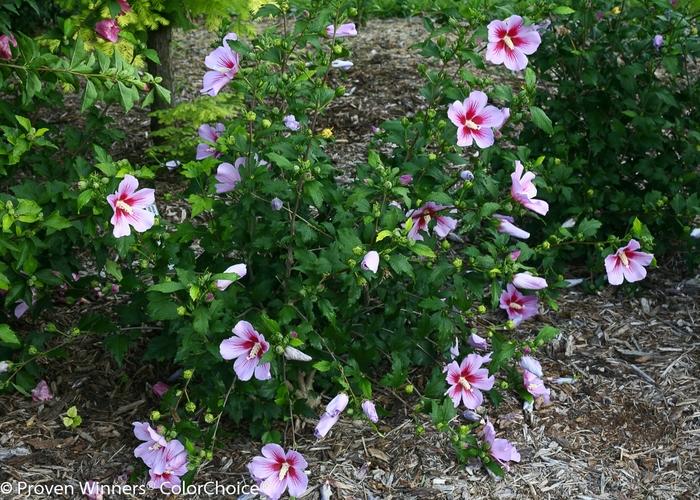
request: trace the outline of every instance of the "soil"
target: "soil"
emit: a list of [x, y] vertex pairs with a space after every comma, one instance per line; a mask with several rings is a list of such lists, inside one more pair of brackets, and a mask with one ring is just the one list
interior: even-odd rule
[[[523, 457], [502, 479], [490, 478], [478, 463], [459, 465], [447, 437], [434, 429], [427, 415], [413, 413], [418, 396], [382, 391], [376, 397], [391, 415], [382, 419], [376, 432], [363, 421], [343, 417], [324, 441], [313, 439], [314, 421], [301, 420], [296, 423], [296, 442], [310, 464], [309, 489], [304, 498], [424, 499], [471, 498], [698, 498], [700, 467], [700, 278], [669, 262], [664, 267], [652, 270], [635, 297], [628, 296], [626, 288], [609, 287], [593, 296], [571, 287], [561, 296], [559, 312], [547, 311], [537, 320], [523, 325], [531, 334], [544, 324], [553, 324], [562, 332], [542, 358], [547, 384], [552, 390], [552, 403], [525, 413], [513, 398], [505, 400], [494, 423], [499, 435], [513, 441]], [[73, 485], [79, 494], [79, 484], [92, 479], [108, 485], [125, 484], [136, 466], [131, 422], [146, 419], [155, 402], [149, 384], [169, 376], [158, 367], [140, 364], [138, 352], [130, 353], [120, 369], [94, 338], [84, 338], [72, 346], [66, 361], [47, 361], [45, 368], [55, 399], [40, 404], [18, 394], [0, 396], [0, 481]], [[337, 140], [330, 154], [351, 176], [353, 164], [362, 161], [371, 126], [412, 111], [421, 105], [416, 57], [409, 47], [423, 35], [420, 20], [372, 20], [352, 42], [355, 67], [343, 76], [349, 94], [337, 102], [329, 119]], [[221, 431], [222, 449], [198, 472], [196, 485], [217, 480], [227, 485], [250, 481], [245, 466], [262, 445], [248, 437], [246, 430], [224, 424]], [[216, 38], [202, 31], [176, 34], [177, 95], [182, 99], [196, 96], [202, 58]], [[147, 145], [147, 116], [135, 112], [131, 126], [140, 127], [129, 147], [134, 152]], [[60, 415], [75, 404], [84, 420], [77, 432], [64, 429]], [[1, 494], [0, 498], [61, 498], [56, 495]], [[153, 495], [111, 495], [106, 498], [157, 498]], [[238, 495], [202, 495], [187, 498], [233, 498]], [[557, 378], [571, 378], [570, 383], [554, 383]], [[109, 310], [108, 301], [94, 305]], [[138, 476], [135, 484], [145, 484], [145, 478]]]

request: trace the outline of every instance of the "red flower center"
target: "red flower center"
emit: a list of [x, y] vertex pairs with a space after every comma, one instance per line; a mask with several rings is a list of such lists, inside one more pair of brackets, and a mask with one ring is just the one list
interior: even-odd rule
[[132, 214], [133, 212], [133, 207], [127, 203], [127, 202], [122, 199], [121, 199], [116, 202], [116, 208], [128, 214]]

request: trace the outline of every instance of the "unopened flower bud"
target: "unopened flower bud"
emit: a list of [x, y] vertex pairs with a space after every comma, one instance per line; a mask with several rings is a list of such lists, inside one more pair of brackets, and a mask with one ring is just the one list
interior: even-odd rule
[[463, 264], [463, 262], [461, 259], [457, 258], [455, 259], [454, 259], [452, 263], [455, 268], [461, 268]]
[[28, 349], [28, 354], [32, 356], [36, 355], [38, 353], [38, 349], [34, 346], [30, 346]]
[[193, 376], [193, 370], [189, 369], [186, 370], [185, 369], [182, 376], [184, 380], [190, 380]]
[[185, 316], [187, 311], [186, 312], [186, 308], [184, 306], [180, 306], [178, 307], [177, 308], [177, 314], [180, 316]]
[[500, 275], [501, 274], [501, 270], [497, 268], [492, 268], [489, 272], [489, 276], [492, 278], [494, 278]]
[[414, 390], [414, 386], [412, 384], [408, 384], [404, 387], [404, 391], [408, 394], [412, 394]]
[[431, 161], [435, 161], [437, 159], [437, 155], [434, 153], [429, 153], [428, 158]]
[[204, 417], [205, 422], [209, 424], [213, 423], [215, 420], [215, 418], [213, 414], [207, 412]]
[[150, 419], [153, 421], [158, 421], [161, 417], [161, 415], [159, 411], [155, 410], [153, 410], [150, 415]]
[[196, 409], [196, 405], [194, 402], [190, 401], [185, 405], [185, 410], [189, 413], [194, 413]]
[[486, 306], [482, 304], [478, 306], [477, 310], [479, 314], [485, 314], [487, 310]]
[[509, 320], [506, 322], [506, 326], [509, 330], [513, 330], [515, 329], [517, 325], [516, 325], [515, 321], [511, 320]]
[[248, 111], [246, 114], [246, 120], [250, 122], [254, 122], [256, 119], [256, 113], [252, 111]]
[[272, 122], [268, 119], [263, 119], [261, 123], [262, 123], [263, 128], [267, 129], [268, 128], [272, 125]]

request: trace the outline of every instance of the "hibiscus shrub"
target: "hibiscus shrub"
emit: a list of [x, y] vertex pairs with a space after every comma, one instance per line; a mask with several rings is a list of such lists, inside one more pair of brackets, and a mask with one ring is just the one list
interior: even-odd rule
[[520, 138], [535, 150], [548, 156], [541, 166], [546, 182], [543, 186], [549, 200], [556, 201], [553, 220], [597, 218], [606, 232], [619, 233], [629, 230], [637, 216], [657, 238], [660, 252], [687, 246], [694, 220], [700, 213], [700, 175], [697, 168], [700, 156], [698, 73], [690, 63], [700, 55], [700, 41], [697, 28], [698, 3], [661, 0], [638, 0], [624, 3], [596, 0], [582, 8], [576, 1], [560, 2], [562, 15], [554, 15], [544, 37], [548, 40], [532, 59], [548, 81], [556, 78], [556, 87], [538, 86], [537, 95], [552, 122], [545, 131], [526, 126]]
[[[157, 93], [167, 100], [168, 94], [150, 74], [141, 72], [108, 45], [100, 45], [101, 29], [96, 28], [89, 39], [75, 35], [81, 27], [68, 20], [58, 19], [35, 39], [11, 27], [24, 26], [39, 30], [45, 13], [32, 2], [18, 0], [0, 9], [0, 23], [7, 31], [0, 35], [0, 87], [4, 96], [0, 118], [2, 133], [0, 140], [0, 215], [3, 224], [0, 239], [0, 289], [8, 316], [21, 318], [34, 302], [38, 311], [55, 304], [73, 303], [80, 297], [100, 293], [75, 258], [76, 247], [86, 252], [85, 259], [97, 258], [99, 265], [90, 277], [95, 278], [105, 264], [106, 248], [97, 237], [104, 220], [104, 198], [115, 173], [134, 170], [127, 160], [113, 161], [105, 149], [125, 135], [111, 126], [112, 120], [106, 113], [110, 106], [117, 105], [128, 111], [137, 101], [147, 105]], [[0, 345], [17, 349], [41, 348], [52, 336], [36, 335], [33, 340], [21, 340], [9, 332]], [[15, 386], [27, 392], [34, 385], [32, 377], [20, 378]], [[153, 177], [148, 168], [137, 171], [141, 177]], [[23, 352], [30, 360], [37, 353]], [[67, 116], [63, 108], [73, 106]]]
[[[483, 67], [475, 34], [454, 22], [435, 30], [454, 35], [453, 41], [426, 42], [425, 50], [434, 50], [451, 66], [458, 51], [466, 55], [456, 78], [451, 70], [426, 70], [425, 107], [404, 118], [379, 124], [364, 162], [352, 169], [350, 182], [338, 181], [340, 173], [325, 151], [334, 136], [332, 130], [319, 128], [320, 118], [335, 98], [345, 92], [342, 82], [349, 55], [341, 39], [359, 35], [341, 6], [325, 8], [289, 21], [284, 10], [268, 4], [259, 13], [276, 18], [271, 27], [250, 39], [228, 34], [206, 58], [202, 92], [213, 97], [225, 92], [238, 95], [241, 103], [233, 119], [199, 126], [200, 145], [176, 168], [189, 184], [184, 194], [192, 214], [176, 224], [163, 220], [143, 233], [120, 237], [132, 227], [140, 232], [141, 199], [151, 194], [133, 190], [126, 179], [112, 202], [120, 262], [138, 250], [140, 266], [121, 266], [123, 291], [131, 294], [131, 302], [120, 308], [121, 319], [136, 327], [146, 317], [164, 324], [146, 348], [145, 359], [174, 363], [184, 370], [151, 418], [175, 431], [190, 452], [214, 446], [221, 417], [247, 422], [251, 433], [266, 442], [295, 441], [294, 436], [282, 436], [275, 421], [321, 415], [314, 435], [322, 439], [347, 407], [375, 422], [386, 412], [372, 401], [376, 385], [420, 392], [420, 408], [430, 412], [437, 426], [452, 433], [460, 458], [480, 456], [493, 473], [501, 473], [500, 463], [520, 459], [515, 449], [495, 438], [493, 426], [472, 411], [498, 404], [513, 393], [529, 405], [550, 399], [541, 368], [530, 355], [558, 334], [554, 328], [517, 332], [521, 324], [538, 313], [541, 301], [554, 308], [553, 294], [566, 283], [553, 271], [547, 244], [526, 245], [529, 233], [517, 225], [537, 226], [550, 208], [537, 194], [534, 171], [543, 161], [506, 138], [525, 120], [543, 121], [544, 112], [534, 106], [535, 70], [507, 85], [472, 76], [464, 67], [470, 60]], [[503, 64], [502, 45], [528, 40], [515, 62], [524, 66], [541, 41], [537, 32], [516, 17], [509, 20], [522, 33], [490, 50], [487, 57]], [[490, 326], [479, 317], [494, 308], [503, 309], [503, 323]], [[476, 422], [454, 427], [450, 424], [461, 405]], [[276, 447], [276, 467], [284, 479], [293, 466]], [[167, 410], [182, 419], [169, 425], [162, 417]], [[577, 240], [573, 235], [560, 234], [560, 245]], [[499, 34], [505, 24], [497, 20], [490, 29]], [[202, 460], [200, 453], [190, 453], [192, 466]], [[469, 431], [484, 424], [480, 439]], [[339, 392], [321, 411], [324, 398]], [[502, 171], [511, 176], [507, 183], [498, 180]], [[274, 499], [282, 490], [267, 489]], [[139, 339], [122, 334], [125, 341]]]
[[[171, 163], [183, 182], [174, 195], [149, 188], [155, 168], [114, 161], [102, 148], [95, 148], [96, 167], [85, 167], [76, 203], [89, 214], [73, 225], [99, 270], [110, 276], [123, 297], [112, 309], [111, 323], [87, 315], [79, 324], [80, 330], [107, 330], [106, 346], [120, 363], [130, 347], [138, 344], [144, 361], [178, 367], [168, 386], [161, 382], [152, 386], [162, 405], [150, 413], [151, 422], [135, 422], [134, 434], [142, 442], [134, 452], [149, 470], [151, 488], [173, 487], [212, 455], [223, 418], [246, 423], [251, 434], [267, 443], [250, 465], [251, 474], [270, 498], [303, 493], [307, 483], [305, 458], [274, 443], [296, 444], [298, 417], [319, 418], [314, 435], [321, 440], [344, 413], [363, 413], [372, 425], [388, 414], [373, 398], [379, 386], [417, 393], [417, 410], [429, 413], [437, 428], [449, 432], [460, 460], [477, 457], [495, 475], [520, 456], [514, 446], [498, 437], [488, 418], [502, 401], [522, 401], [526, 409], [549, 402], [550, 390], [534, 354], [558, 334], [551, 326], [533, 332], [528, 321], [547, 307], [554, 308], [557, 290], [571, 284], [557, 273], [564, 248], [595, 238], [599, 223], [589, 218], [545, 233], [550, 209], [540, 173], [547, 158], [517, 136], [531, 122], [546, 130], [550, 121], [537, 101], [537, 67], [531, 58], [545, 43], [535, 26], [516, 15], [494, 21], [478, 10], [461, 19], [424, 20], [431, 34], [419, 49], [443, 63], [436, 69], [423, 66], [425, 105], [402, 118], [377, 125], [364, 162], [341, 172], [326, 153], [334, 138], [324, 116], [334, 99], [345, 94], [343, 72], [352, 66], [344, 38], [362, 35], [350, 21], [347, 2], [326, 2], [324, 7], [292, 17], [285, 3], [262, 6], [257, 16], [272, 16], [267, 28], [250, 38], [228, 33], [204, 60], [203, 95], [231, 93], [240, 104], [228, 121], [199, 124], [200, 144], [187, 156]], [[611, 284], [642, 279], [653, 258], [634, 241], [616, 250], [621, 241], [613, 237], [601, 248]], [[56, 346], [44, 338], [0, 368], [4, 385], [38, 374], [37, 359], [52, 353]], [[158, 216], [156, 207], [183, 202], [188, 212], [178, 220]], [[632, 227], [648, 251], [652, 240], [639, 220]], [[2, 325], [2, 349], [17, 338], [8, 325]], [[483, 316], [499, 308], [500, 320]], [[530, 235], [531, 230], [548, 236], [540, 240]], [[42, 385], [35, 398], [48, 398]], [[456, 421], [458, 408], [466, 420]]]

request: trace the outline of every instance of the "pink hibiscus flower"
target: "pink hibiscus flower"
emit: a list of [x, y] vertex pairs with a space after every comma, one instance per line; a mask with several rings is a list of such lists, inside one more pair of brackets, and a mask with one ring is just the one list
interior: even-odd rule
[[470, 354], [459, 364], [455, 361], [451, 362], [447, 367], [447, 373], [446, 377], [447, 383], [451, 386], [446, 392], [452, 400], [455, 407], [459, 406], [461, 400], [467, 408], [473, 410], [477, 408], [482, 404], [483, 400], [482, 390], [489, 390], [493, 387], [495, 380], [494, 376], [489, 377], [488, 370], [480, 367], [489, 360], [489, 356], [483, 357], [477, 354]]
[[367, 253], [364, 257], [361, 263], [361, 268], [364, 270], [370, 271], [373, 273], [377, 272], [380, 259], [378, 252], [372, 250]]
[[494, 214], [493, 217], [499, 220], [498, 232], [502, 233], [507, 234], [516, 238], [523, 239], [527, 239], [530, 237], [530, 233], [520, 228], [515, 225], [513, 217], [508, 216], [499, 214]]
[[368, 419], [373, 423], [377, 423], [379, 419], [376, 410], [375, 404], [370, 400], [365, 400], [361, 405], [363, 412]]
[[241, 180], [239, 169], [245, 162], [245, 157], [239, 157], [234, 164], [226, 162], [220, 164], [217, 168], [217, 172], [215, 176], [216, 180], [220, 182], [215, 184], [216, 192], [220, 194], [232, 191]]
[[435, 218], [436, 224], [433, 230], [438, 237], [445, 238], [451, 231], [455, 229], [458, 223], [455, 219], [447, 216], [436, 215], [441, 211], [451, 207], [437, 204], [433, 202], [427, 202], [421, 207], [415, 210], [410, 210], [405, 215], [412, 218], [413, 224], [408, 234], [408, 238], [421, 241], [423, 240], [423, 236], [418, 232], [423, 231], [428, 232], [428, 225], [432, 218]]
[[513, 277], [512, 281], [513, 285], [520, 289], [533, 290], [538, 290], [543, 289], [548, 287], [548, 283], [544, 278], [533, 276], [532, 274], [525, 272], [521, 273], [516, 273]]
[[651, 264], [654, 257], [653, 254], [638, 251], [640, 248], [640, 243], [633, 239], [624, 247], [620, 247], [616, 253], [607, 256], [604, 261], [608, 280], [611, 285], [621, 285], [625, 279], [629, 282], [636, 282], [645, 278], [647, 273], [645, 267]]
[[301, 126], [300, 122], [297, 121], [294, 115], [288, 115], [283, 118], [283, 122], [286, 128], [287, 128], [292, 131], [297, 131], [299, 130]]
[[516, 160], [515, 163], [515, 170], [511, 175], [512, 184], [511, 189], [511, 197], [519, 203], [530, 210], [543, 216], [547, 214], [549, 207], [548, 203], [542, 200], [534, 199], [537, 194], [537, 189], [532, 181], [536, 177], [534, 173], [530, 172], [524, 172], [524, 168], [521, 162]]
[[345, 410], [349, 401], [348, 395], [340, 393], [330, 401], [320, 418], [314, 432], [317, 439], [321, 439], [325, 437], [330, 430], [337, 422], [341, 413]]
[[120, 29], [119, 25], [117, 23], [116, 19], [105, 19], [96, 23], [95, 27], [95, 31], [98, 35], [104, 39], [113, 43], [116, 43], [118, 40]]
[[[243, 263], [239, 264], [236, 264], [229, 267], [223, 273], [231, 273], [238, 274], [239, 278], [243, 278], [247, 273], [247, 266]], [[231, 280], [221, 279], [216, 281], [216, 286], [219, 290], [224, 291], [234, 282]]]
[[448, 107], [448, 117], [457, 128], [457, 145], [463, 147], [471, 146], [474, 141], [480, 149], [487, 148], [494, 144], [494, 134], [492, 129], [502, 125], [504, 121], [503, 113], [495, 107], [487, 104], [488, 99], [485, 93], [478, 91], [472, 91], [464, 102], [456, 101]]
[[17, 42], [15, 38], [12, 34], [4, 34], [0, 36], [0, 59], [8, 60], [12, 60], [12, 53], [11, 46], [17, 47]]
[[158, 382], [152, 386], [152, 390], [153, 394], [159, 398], [161, 398], [167, 393], [170, 388], [167, 384], [161, 381]]
[[153, 465], [159, 458], [161, 452], [168, 444], [164, 437], [155, 430], [146, 422], [132, 422], [135, 437], [144, 442], [134, 449], [134, 456], [141, 459], [150, 469]]
[[523, 386], [530, 394], [536, 398], [542, 397], [544, 403], [549, 403], [550, 399], [550, 390], [546, 388], [542, 379], [528, 371], [523, 372]]
[[154, 214], [146, 209], [155, 203], [154, 193], [154, 189], [146, 188], [137, 191], [138, 185], [138, 180], [131, 175], [126, 174], [120, 183], [116, 192], [108, 196], [107, 200], [114, 212], [110, 222], [114, 225], [113, 236], [117, 238], [130, 235], [131, 231], [129, 226], [133, 226], [137, 232], [143, 232], [151, 228], [154, 224]]
[[49, 387], [47, 382], [45, 380], [41, 380], [31, 392], [32, 398], [33, 401], [38, 402], [50, 401], [54, 397]]
[[199, 143], [196, 150], [196, 159], [201, 160], [210, 157], [218, 158], [221, 154], [216, 148], [216, 143], [218, 139], [225, 131], [225, 126], [221, 123], [217, 123], [213, 126], [207, 124], [203, 124], [199, 127], [198, 132], [199, 136], [207, 143]]
[[526, 296], [519, 292], [513, 284], [508, 284], [507, 289], [500, 295], [500, 308], [506, 311], [510, 320], [514, 321], [516, 325], [536, 315], [538, 311], [538, 300], [536, 296]]
[[167, 443], [166, 447], [161, 450], [156, 460], [150, 468], [149, 472], [150, 478], [148, 486], [153, 489], [159, 489], [164, 486], [170, 488], [180, 485], [181, 481], [180, 477], [187, 473], [188, 469], [187, 466], [188, 456], [184, 447], [180, 441], [176, 439]]
[[287, 488], [290, 496], [301, 497], [307, 489], [308, 479], [305, 472], [308, 464], [301, 454], [293, 450], [285, 452], [283, 448], [276, 444], [267, 444], [262, 449], [262, 456], [255, 456], [247, 466], [253, 479], [259, 484], [261, 492], [272, 500], [278, 500]]
[[121, 10], [121, 14], [124, 14], [129, 12], [133, 9], [132, 8], [128, 2], [127, 0], [117, 0]]
[[487, 340], [474, 333], [472, 333], [468, 339], [467, 342], [470, 346], [476, 349], [484, 351], [489, 349], [489, 344]]
[[340, 25], [337, 29], [332, 25], [328, 25], [326, 29], [326, 36], [329, 38], [336, 38], [353, 37], [357, 35], [356, 27], [354, 23], [347, 23]]
[[488, 24], [488, 44], [486, 54], [486, 60], [494, 64], [503, 64], [512, 71], [519, 71], [524, 69], [528, 63], [527, 55], [534, 54], [541, 42], [541, 37], [533, 26], [524, 26], [521, 16], [514, 15], [504, 20], [495, 20]]
[[519, 453], [515, 447], [508, 440], [495, 437], [495, 430], [492, 424], [487, 420], [486, 424], [484, 425], [483, 432], [484, 439], [489, 446], [489, 454], [507, 469], [508, 468], [507, 461], [519, 462], [521, 458]]
[[203, 78], [203, 87], [200, 92], [212, 96], [216, 96], [222, 88], [232, 80], [240, 69], [240, 61], [239, 54], [233, 51], [227, 43], [211, 52], [205, 59], [205, 65], [211, 70], [206, 72]]
[[544, 403], [549, 403], [550, 399], [550, 390], [546, 388], [542, 379], [543, 375], [543, 371], [540, 363], [534, 358], [530, 356], [523, 356], [520, 362], [520, 366], [523, 370], [523, 386], [528, 392], [536, 398], [542, 398]]
[[265, 353], [269, 350], [269, 344], [265, 339], [263, 335], [256, 331], [250, 323], [246, 321], [239, 321], [232, 330], [235, 335], [221, 342], [220, 347], [220, 353], [223, 359], [228, 360], [236, 358], [234, 365], [234, 371], [241, 380], [246, 381], [250, 380], [254, 374], [256, 379], [261, 380], [267, 380], [271, 378], [270, 369], [270, 363], [261, 363], [260, 360]]

